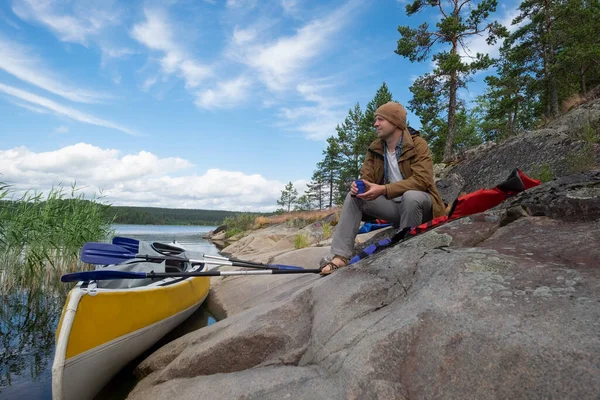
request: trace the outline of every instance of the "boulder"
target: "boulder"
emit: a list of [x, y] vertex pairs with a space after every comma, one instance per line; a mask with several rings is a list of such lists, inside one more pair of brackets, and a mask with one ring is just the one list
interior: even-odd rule
[[[174, 340], [144, 360], [135, 371], [142, 379], [129, 395], [128, 399], [282, 399], [355, 399], [372, 398], [401, 399], [597, 399], [600, 395], [600, 229], [598, 171], [554, 181], [521, 194], [490, 211], [456, 220], [388, 248], [324, 278], [311, 274], [284, 276], [234, 278], [239, 290], [249, 284], [253, 289], [239, 296], [228, 318]], [[311, 258], [302, 248], [295, 261]], [[225, 298], [236, 294], [231, 285]]]
[[600, 99], [597, 99], [570, 111], [541, 129], [509, 138], [497, 145], [487, 144], [470, 149], [460, 156], [462, 161], [445, 169], [442, 178], [455, 174], [465, 181], [464, 192], [470, 192], [483, 188], [490, 188], [503, 181], [514, 167], [519, 168], [527, 174], [534, 175], [545, 166], [554, 178], [571, 175], [576, 172], [596, 169], [600, 168], [600, 144], [583, 134], [584, 129], [592, 129], [595, 133], [596, 137], [600, 137]]

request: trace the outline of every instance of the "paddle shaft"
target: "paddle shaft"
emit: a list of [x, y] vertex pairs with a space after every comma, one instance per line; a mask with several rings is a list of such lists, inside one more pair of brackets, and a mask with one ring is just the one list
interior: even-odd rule
[[[302, 267], [278, 265], [268, 265], [256, 263], [239, 261], [231, 261], [217, 257], [210, 257], [210, 259], [184, 259], [176, 257], [160, 256], [138, 255], [135, 257], [137, 258], [149, 261], [156, 260], [163, 260], [186, 261], [192, 264], [198, 264], [202, 263], [206, 264], [234, 266], [252, 268], [275, 270], [299, 270], [303, 269]], [[205, 254], [204, 257], [208, 257]]]
[[66, 274], [61, 277], [62, 282], [88, 281], [93, 280], [135, 279], [155, 279], [189, 277], [235, 276], [240, 275], [268, 275], [287, 274], [310, 273], [319, 273], [320, 269], [284, 270], [276, 270], [270, 269], [268, 270], [249, 270], [227, 271], [218, 271], [214, 270], [206, 271], [182, 272], [171, 272], [159, 273], [151, 272], [147, 273], [143, 272], [133, 272], [113, 270], [101, 270], [81, 272]]

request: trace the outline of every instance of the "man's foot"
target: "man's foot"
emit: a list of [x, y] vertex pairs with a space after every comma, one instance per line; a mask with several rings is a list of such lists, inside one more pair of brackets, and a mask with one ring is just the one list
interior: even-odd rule
[[332, 258], [333, 259], [321, 267], [320, 268], [320, 275], [324, 276], [332, 273], [336, 270], [340, 268], [346, 267], [348, 265], [349, 261], [347, 258], [337, 255]]

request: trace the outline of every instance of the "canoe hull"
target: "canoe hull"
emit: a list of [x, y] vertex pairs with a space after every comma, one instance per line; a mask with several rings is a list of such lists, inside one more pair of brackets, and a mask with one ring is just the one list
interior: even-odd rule
[[92, 399], [121, 368], [150, 347], [187, 318], [202, 304], [210, 289], [210, 282], [208, 277], [197, 277], [184, 279], [167, 279], [148, 286], [131, 289], [99, 289], [80, 283], [70, 292], [58, 326], [56, 352], [53, 367], [53, 396], [54, 400]]

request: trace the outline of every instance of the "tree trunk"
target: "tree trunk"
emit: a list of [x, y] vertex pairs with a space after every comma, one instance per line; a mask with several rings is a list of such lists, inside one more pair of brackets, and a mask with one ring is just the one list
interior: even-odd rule
[[585, 78], [585, 71], [583, 66], [581, 66], [580, 69], [580, 88], [581, 94], [585, 96], [586, 92], [587, 92]]
[[[552, 64], [554, 60], [554, 50], [552, 34], [552, 22], [550, 18], [550, 0], [545, 0], [545, 13], [546, 33], [548, 42], [547, 43], [548, 54], [547, 55], [547, 64]], [[555, 73], [550, 71], [550, 68], [547, 69], [550, 87], [550, 92], [551, 112], [553, 117], [556, 118], [559, 114], [558, 97], [558, 93], [556, 80]]]
[[331, 174], [330, 177], [329, 182], [330, 186], [329, 195], [329, 206], [330, 210], [332, 208], [333, 200], [333, 192], [334, 194], [333, 188], [334, 184], [333, 179], [333, 174]]
[[[453, 150], [455, 131], [455, 118], [457, 98], [457, 72], [453, 71], [451, 74], [450, 83], [449, 103], [448, 114], [448, 125], [447, 134], [443, 157], [443, 161], [447, 163], [451, 162], [453, 158]], [[457, 51], [456, 50], [456, 45], [453, 46], [453, 52]]]
[[515, 134], [516, 129], [515, 127], [519, 125], [517, 123], [518, 113], [520, 101], [517, 99], [515, 103], [513, 115], [513, 119], [512, 130], [511, 134]]

